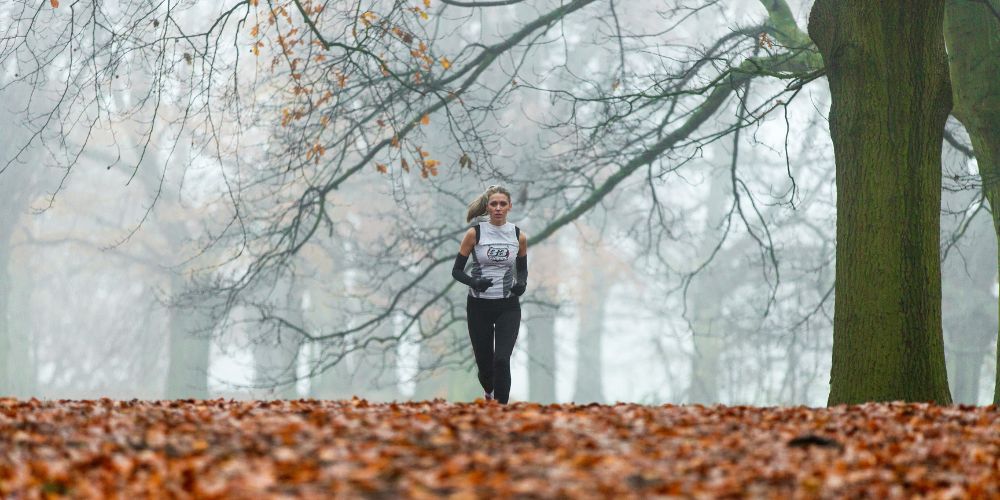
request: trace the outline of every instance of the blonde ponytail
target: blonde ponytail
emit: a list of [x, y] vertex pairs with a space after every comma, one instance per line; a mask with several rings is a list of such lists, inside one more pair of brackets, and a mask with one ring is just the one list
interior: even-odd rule
[[467, 222], [470, 222], [476, 218], [484, 215], [488, 213], [487, 207], [490, 196], [499, 193], [506, 195], [510, 203], [512, 199], [510, 192], [504, 187], [497, 185], [491, 185], [481, 195], [476, 198], [468, 205], [467, 218]]

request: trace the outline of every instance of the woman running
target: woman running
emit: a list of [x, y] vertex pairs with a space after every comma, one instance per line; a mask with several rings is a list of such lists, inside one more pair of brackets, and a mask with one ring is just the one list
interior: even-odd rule
[[[507, 404], [511, 384], [510, 359], [518, 333], [521, 316], [519, 298], [526, 290], [527, 270], [527, 237], [514, 224], [507, 222], [507, 216], [512, 206], [509, 190], [499, 186], [491, 186], [468, 206], [467, 222], [487, 214], [489, 222], [478, 222], [465, 233], [451, 275], [458, 281], [469, 286], [467, 302], [468, 329], [478, 370], [478, 378], [485, 392], [485, 399]], [[472, 258], [471, 276], [464, 271], [470, 254]]]

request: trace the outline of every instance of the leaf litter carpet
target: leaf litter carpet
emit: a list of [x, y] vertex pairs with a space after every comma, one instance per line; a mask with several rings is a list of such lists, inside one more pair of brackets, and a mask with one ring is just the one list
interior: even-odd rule
[[817, 498], [852, 497], [999, 498], [1000, 494], [1000, 412], [995, 408], [892, 403], [827, 408], [714, 406], [562, 405], [424, 402], [376, 404], [359, 399], [344, 401], [198, 401], [30, 400], [0, 399], [0, 496], [7, 498], [81, 497], [314, 498], [569, 498], [772, 497]]

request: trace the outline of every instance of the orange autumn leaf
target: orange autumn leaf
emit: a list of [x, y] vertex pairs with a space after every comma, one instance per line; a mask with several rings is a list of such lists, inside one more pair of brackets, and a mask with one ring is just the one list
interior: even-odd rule
[[450, 68], [451, 64], [451, 62], [445, 57], [441, 57], [439, 63], [440, 61], [441, 66], [446, 70]]
[[421, 162], [421, 175], [423, 178], [427, 178], [430, 176], [435, 176], [439, 174], [437, 168], [440, 163], [438, 160], [430, 159], [426, 159]]
[[428, 114], [424, 114], [420, 121], [421, 126], [422, 125], [427, 125], [430, 123], [430, 119]]
[[[578, 498], [724, 497], [735, 498], [886, 498], [997, 498], [1000, 493], [1000, 475], [996, 474], [1000, 413], [993, 407], [894, 402], [827, 407], [781, 407], [613, 404], [541, 404], [519, 401], [504, 405], [479, 399], [471, 402], [425, 401], [377, 403], [358, 398], [339, 400], [45, 400], [0, 398], [0, 449], [12, 452], [0, 454], [0, 498], [109, 497], [146, 498], [168, 496], [230, 498], [302, 497], [385, 498]], [[426, 159], [421, 176], [433, 176], [438, 164]], [[375, 163], [376, 170], [387, 174], [388, 164]]]
[[52, 8], [58, 8], [59, 6], [59, 0], [50, 0], [50, 4]]

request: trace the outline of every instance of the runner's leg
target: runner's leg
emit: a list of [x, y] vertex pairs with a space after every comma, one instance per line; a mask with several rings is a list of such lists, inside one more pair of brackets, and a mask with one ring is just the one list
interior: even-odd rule
[[495, 397], [498, 402], [506, 404], [508, 402], [511, 383], [510, 360], [518, 334], [521, 317], [520, 307], [501, 311], [497, 317], [495, 330], [496, 346], [493, 358], [493, 369], [495, 380]]
[[478, 371], [478, 378], [486, 393], [494, 391], [494, 371], [493, 367], [494, 351], [494, 332], [493, 319], [497, 312], [486, 310], [470, 300], [467, 304], [468, 330]]

